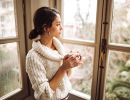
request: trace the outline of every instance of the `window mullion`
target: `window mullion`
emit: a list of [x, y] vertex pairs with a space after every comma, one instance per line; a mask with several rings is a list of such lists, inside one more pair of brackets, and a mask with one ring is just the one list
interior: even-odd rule
[[8, 38], [4, 39], [1, 39], [0, 42], [2, 44], [14, 42], [18, 42], [21, 41], [17, 38]]
[[108, 51], [107, 47], [108, 43], [108, 36], [109, 36], [108, 32], [109, 34], [110, 16], [111, 11], [112, 7], [111, 9], [112, 2], [111, 0], [107, 1], [109, 0], [103, 0], [103, 7], [102, 5], [103, 12], [102, 17], [102, 21], [101, 26], [102, 24], [101, 32], [102, 30], [101, 35], [100, 45], [99, 52], [99, 63], [98, 68], [99, 66], [98, 73], [98, 81], [97, 88], [97, 92], [96, 96], [97, 96], [96, 100], [103, 100], [104, 88], [105, 80], [105, 76], [106, 64]]

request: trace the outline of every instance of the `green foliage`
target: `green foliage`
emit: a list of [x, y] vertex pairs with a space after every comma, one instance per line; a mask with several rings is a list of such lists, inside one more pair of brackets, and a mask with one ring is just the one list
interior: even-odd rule
[[126, 63], [125, 65], [124, 63], [125, 66], [118, 67], [120, 68], [120, 70], [118, 75], [115, 80], [114, 78], [113, 81], [107, 81], [108, 85], [107, 83], [106, 92], [106, 96], [107, 100], [116, 100], [113, 98], [117, 98], [117, 100], [130, 100], [130, 73], [129, 69], [130, 65], [129, 67], [130, 61], [129, 59]]
[[112, 86], [112, 90], [113, 92], [116, 88], [121, 87], [125, 87], [130, 89], [130, 83], [122, 81], [115, 81], [115, 82], [111, 84], [113, 84]]

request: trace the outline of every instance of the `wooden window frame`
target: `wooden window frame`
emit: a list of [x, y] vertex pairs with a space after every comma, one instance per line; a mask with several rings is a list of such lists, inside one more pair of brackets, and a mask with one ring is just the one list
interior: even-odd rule
[[22, 100], [28, 95], [28, 91], [27, 76], [25, 70], [25, 60], [26, 54], [25, 41], [25, 37], [24, 32], [25, 32], [24, 28], [24, 24], [23, 9], [23, 0], [13, 0], [14, 4], [14, 10], [15, 8], [14, 12], [15, 10], [14, 14], [15, 12], [16, 26], [15, 24], [16, 28], [16, 33], [17, 31], [18, 36], [14, 38], [6, 38], [0, 39], [0, 44], [10, 43], [15, 42], [18, 44], [18, 48], [19, 50], [18, 54], [20, 58], [20, 70], [22, 82], [22, 88], [20, 89], [14, 90], [16, 91], [11, 92], [6, 95], [2, 96], [1, 99], [16, 100]]

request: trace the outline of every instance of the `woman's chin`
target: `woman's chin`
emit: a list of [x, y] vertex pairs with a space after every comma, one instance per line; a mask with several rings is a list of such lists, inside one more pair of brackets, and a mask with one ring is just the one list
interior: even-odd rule
[[61, 38], [62, 36], [61, 35], [57, 35], [56, 38]]

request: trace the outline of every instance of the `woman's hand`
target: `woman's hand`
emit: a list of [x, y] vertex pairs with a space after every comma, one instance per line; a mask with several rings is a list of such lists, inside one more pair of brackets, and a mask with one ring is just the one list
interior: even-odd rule
[[70, 69], [79, 65], [82, 63], [82, 58], [79, 53], [72, 53], [70, 54], [69, 54], [64, 57], [62, 66], [61, 66], [54, 76], [50, 81], [49, 83], [51, 88], [55, 91], [56, 89], [60, 84], [60, 82], [63, 78], [66, 73], [69, 74], [67, 73], [69, 69], [70, 71]]
[[64, 57], [62, 67], [64, 70], [68, 70], [69, 69], [77, 66], [81, 64], [82, 64], [82, 58], [80, 54], [78, 53], [70, 53], [72, 54], [68, 54]]

